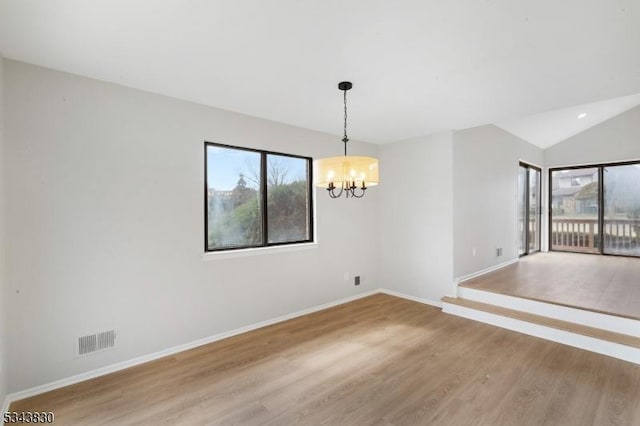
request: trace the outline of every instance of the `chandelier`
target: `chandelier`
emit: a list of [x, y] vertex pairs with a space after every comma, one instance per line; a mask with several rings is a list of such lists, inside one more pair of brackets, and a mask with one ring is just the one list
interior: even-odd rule
[[344, 156], [331, 157], [319, 159], [315, 161], [315, 166], [316, 186], [325, 188], [328, 192], [331, 198], [339, 198], [344, 194], [346, 198], [352, 197], [357, 198], [362, 198], [369, 187], [378, 185], [379, 181], [378, 174], [378, 160], [372, 157], [354, 156], [347, 155], [347, 144], [349, 140], [347, 134], [347, 91], [353, 87], [352, 83], [347, 81], [338, 83], [338, 88], [343, 91], [344, 107], [344, 135], [342, 141], [344, 144]]

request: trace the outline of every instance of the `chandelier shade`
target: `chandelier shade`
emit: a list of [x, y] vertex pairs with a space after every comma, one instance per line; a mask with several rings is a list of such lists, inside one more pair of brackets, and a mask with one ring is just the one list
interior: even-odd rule
[[379, 183], [378, 170], [378, 161], [376, 158], [360, 156], [337, 156], [319, 159], [314, 162], [315, 170], [314, 175], [316, 179], [316, 186], [328, 188], [333, 184], [337, 188], [355, 185], [358, 188], [375, 186]]

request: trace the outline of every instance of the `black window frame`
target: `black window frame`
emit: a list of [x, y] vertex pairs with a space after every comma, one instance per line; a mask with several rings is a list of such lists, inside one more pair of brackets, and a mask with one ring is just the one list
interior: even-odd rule
[[604, 207], [605, 202], [604, 185], [604, 169], [610, 167], [632, 165], [640, 165], [640, 160], [630, 160], [626, 161], [588, 164], [569, 166], [557, 166], [548, 168], [548, 218], [547, 222], [548, 234], [548, 251], [564, 252], [605, 256], [614, 256], [623, 257], [640, 258], [639, 256], [613, 253], [605, 253], [605, 249], [603, 239], [603, 235], [598, 235], [599, 242], [598, 252], [584, 252], [578, 251], [553, 249], [552, 238], [553, 229], [552, 228], [553, 214], [552, 210], [553, 187], [552, 176], [553, 172], [564, 170], [573, 170], [593, 168], [597, 169], [598, 179], [598, 214], [597, 221], [599, 233], [604, 229], [605, 214]]
[[[314, 243], [314, 220], [313, 175], [313, 158], [309, 157], [273, 151], [264, 150], [205, 141], [204, 147], [204, 247], [205, 253], [222, 252], [242, 250], [257, 248], [273, 247], [296, 244]], [[208, 224], [208, 170], [207, 151], [208, 147], [217, 147], [252, 152], [260, 154], [260, 186], [262, 229], [262, 243], [236, 247], [210, 248], [208, 240], [209, 229]], [[309, 208], [308, 212], [309, 234], [309, 238], [302, 240], [269, 243], [268, 233], [267, 172], [267, 155], [274, 155], [306, 160], [307, 162], [308, 178], [308, 192]]]

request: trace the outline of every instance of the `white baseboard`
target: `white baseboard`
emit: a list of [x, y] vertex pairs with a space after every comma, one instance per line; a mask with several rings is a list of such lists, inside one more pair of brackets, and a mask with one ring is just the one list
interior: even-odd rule
[[380, 289], [379, 292], [380, 293], [386, 294], [405, 299], [417, 302], [436, 307], [442, 308], [442, 303], [438, 301], [434, 301], [413, 296], [402, 293], [387, 289]]
[[456, 284], [457, 285], [469, 280], [494, 271], [505, 267], [515, 263], [519, 261], [519, 258], [515, 258], [487, 268], [481, 270], [464, 276], [460, 277], [455, 280]]
[[152, 361], [227, 338], [295, 318], [343, 304], [375, 294], [382, 293], [441, 308], [443, 303], [412, 296], [386, 289], [377, 289], [313, 307], [275, 318], [211, 336], [191, 342], [149, 354], [62, 379], [6, 395], [3, 405], [3, 410], [7, 410], [12, 402], [27, 398], [53, 390], [102, 376]]
[[299, 311], [236, 329], [211, 336], [146, 355], [69, 377], [6, 395], [3, 405], [3, 412], [9, 409], [9, 405], [13, 402], [53, 390], [102, 376], [155, 360], [217, 341], [254, 330], [302, 316], [376, 294], [382, 290], [373, 290]]
[[598, 339], [583, 335], [553, 328], [516, 319], [448, 303], [443, 303], [443, 312], [507, 329], [529, 335], [602, 354], [634, 363], [640, 365], [640, 349]]

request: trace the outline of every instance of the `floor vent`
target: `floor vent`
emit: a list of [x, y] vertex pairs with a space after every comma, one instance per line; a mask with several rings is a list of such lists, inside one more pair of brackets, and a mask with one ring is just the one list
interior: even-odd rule
[[115, 339], [116, 335], [114, 330], [110, 330], [95, 334], [83, 336], [78, 339], [78, 355], [81, 356], [86, 355], [115, 347]]

